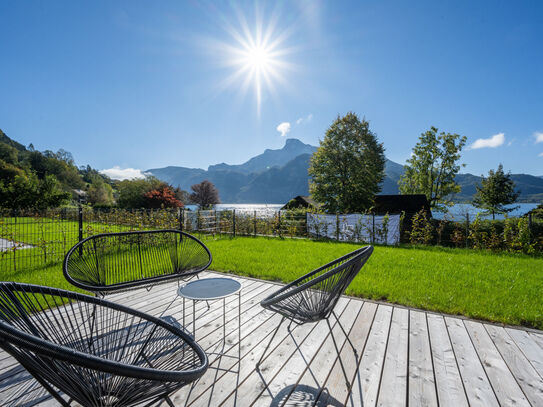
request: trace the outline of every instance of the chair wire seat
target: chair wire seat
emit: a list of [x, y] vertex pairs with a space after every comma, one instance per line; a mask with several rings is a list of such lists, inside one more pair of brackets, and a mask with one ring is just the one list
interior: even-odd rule
[[[72, 399], [86, 407], [127, 407], [142, 403], [152, 404], [163, 401], [173, 405], [168, 395], [182, 387], [200, 378], [208, 368], [208, 360], [204, 351], [182, 328], [141, 312], [95, 297], [49, 287], [8, 282], [0, 282], [0, 347], [10, 354], [63, 406], [69, 406]], [[68, 396], [68, 402], [61, 396], [60, 391]]]
[[367, 246], [356, 250], [320, 267], [279, 289], [260, 302], [262, 307], [281, 314], [283, 318], [274, 331], [257, 364], [257, 369], [265, 357], [268, 349], [283, 322], [287, 320], [298, 325], [326, 320], [331, 333], [332, 329], [328, 319], [332, 314], [356, 353], [356, 350], [350, 341], [348, 335], [343, 328], [333, 310], [341, 296], [369, 258], [373, 251], [373, 246]]
[[208, 268], [212, 261], [212, 257], [208, 248], [197, 238], [181, 231], [173, 229], [109, 233], [93, 235], [81, 241], [71, 248], [66, 255], [63, 264], [63, 272], [66, 279], [76, 287], [101, 295], [144, 287], [149, 287], [156, 284], [172, 280], [187, 279]]
[[373, 246], [368, 246], [354, 251], [323, 266], [301, 277], [280, 289], [261, 301], [261, 306], [279, 313], [299, 324], [318, 321], [329, 316], [340, 297], [373, 252]]

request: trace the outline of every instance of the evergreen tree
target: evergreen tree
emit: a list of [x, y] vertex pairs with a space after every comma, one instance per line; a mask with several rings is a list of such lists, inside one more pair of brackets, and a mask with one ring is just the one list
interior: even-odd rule
[[324, 209], [329, 212], [353, 213], [366, 211], [373, 205], [374, 197], [381, 189], [381, 184], [384, 178], [385, 159], [383, 144], [378, 142], [376, 136], [369, 128], [369, 123], [365, 120], [360, 120], [356, 114], [351, 112], [343, 117], [338, 116], [328, 130], [318, 149], [311, 158], [308, 172], [310, 176], [310, 192], [314, 200], [323, 204]]
[[513, 211], [516, 207], [507, 208], [504, 206], [513, 204], [517, 199], [520, 193], [516, 191], [514, 182], [511, 178], [510, 172], [505, 175], [502, 164], [499, 164], [497, 171], [490, 170], [487, 177], [482, 176], [481, 186], [476, 186], [477, 191], [473, 201], [474, 206], [485, 210], [492, 215], [492, 218], [495, 219], [495, 213], [504, 214]]

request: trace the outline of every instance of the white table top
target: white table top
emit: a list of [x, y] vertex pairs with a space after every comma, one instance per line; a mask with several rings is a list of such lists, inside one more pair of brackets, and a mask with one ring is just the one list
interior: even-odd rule
[[238, 293], [241, 289], [241, 283], [230, 278], [207, 278], [205, 279], [197, 280], [188, 283], [178, 289], [178, 296], [194, 300], [211, 300], [220, 299]]

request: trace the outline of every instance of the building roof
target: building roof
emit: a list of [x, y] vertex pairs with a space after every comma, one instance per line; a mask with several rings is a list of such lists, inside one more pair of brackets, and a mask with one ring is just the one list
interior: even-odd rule
[[296, 196], [287, 202], [281, 209], [282, 210], [298, 208], [307, 208], [311, 207], [318, 208], [320, 205], [308, 196]]

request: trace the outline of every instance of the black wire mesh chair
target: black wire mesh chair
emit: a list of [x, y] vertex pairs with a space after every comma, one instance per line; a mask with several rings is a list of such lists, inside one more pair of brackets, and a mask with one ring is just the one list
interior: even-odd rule
[[144, 287], [150, 287], [155, 284], [172, 280], [187, 279], [208, 268], [212, 261], [212, 257], [208, 248], [197, 238], [181, 231], [172, 229], [161, 230], [126, 232], [98, 234], [87, 238], [78, 243], [69, 250], [64, 259], [63, 270], [65, 278], [75, 286], [100, 295]]
[[258, 368], [280, 327], [285, 320], [290, 320], [289, 329], [292, 323], [300, 325], [325, 319], [331, 332], [332, 328], [328, 319], [332, 314], [355, 352], [356, 351], [333, 309], [346, 289], [372, 254], [373, 246], [367, 246], [354, 251], [323, 266], [301, 277], [280, 289], [261, 301], [261, 306], [282, 315], [282, 319], [272, 335], [261, 357], [257, 363]]
[[[73, 400], [86, 407], [127, 407], [143, 403], [148, 406], [165, 401], [173, 407], [169, 394], [200, 378], [208, 368], [208, 359], [201, 347], [183, 330], [162, 320], [126, 307], [95, 297], [53, 288], [33, 285], [3, 282], [0, 285], [0, 347], [10, 354], [63, 406], [69, 406]], [[70, 398], [61, 397], [61, 393]]]

